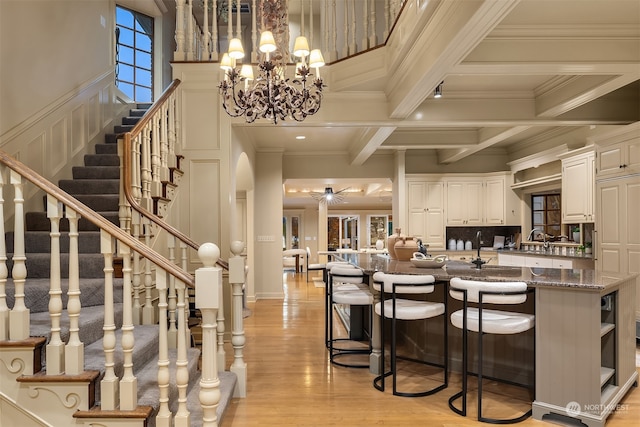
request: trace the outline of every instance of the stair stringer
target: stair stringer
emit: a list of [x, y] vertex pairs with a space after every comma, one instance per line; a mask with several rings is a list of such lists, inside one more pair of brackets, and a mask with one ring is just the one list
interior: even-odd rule
[[40, 418], [14, 402], [1, 392], [0, 393], [0, 425], [26, 426], [41, 427], [56, 427]]

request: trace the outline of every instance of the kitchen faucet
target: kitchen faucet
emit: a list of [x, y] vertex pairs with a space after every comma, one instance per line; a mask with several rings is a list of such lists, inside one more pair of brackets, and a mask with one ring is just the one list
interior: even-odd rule
[[486, 263], [486, 261], [482, 260], [480, 256], [481, 238], [481, 232], [482, 231], [478, 230], [476, 235], [477, 243], [477, 258], [472, 261], [471, 262], [476, 265], [476, 269], [481, 269], [481, 266]]
[[529, 234], [528, 238], [527, 239], [528, 241], [532, 241], [533, 236], [535, 232], [541, 232], [541, 233], [543, 237], [543, 248], [546, 250], [549, 246], [549, 242], [547, 242], [546, 237], [546, 232], [538, 228], [533, 228]]

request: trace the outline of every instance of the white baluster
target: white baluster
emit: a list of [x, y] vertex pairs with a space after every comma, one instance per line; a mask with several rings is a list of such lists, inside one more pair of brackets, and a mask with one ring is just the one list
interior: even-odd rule
[[334, 61], [338, 59], [337, 40], [337, 33], [338, 29], [337, 24], [337, 11], [336, 0], [332, 0], [332, 27], [330, 32], [332, 40], [331, 43], [330, 57], [330, 61]]
[[192, 0], [188, 0], [185, 13], [187, 21], [186, 37], [187, 37], [185, 42], [186, 50], [186, 59], [190, 61], [194, 61], [194, 35], [193, 12], [193, 7]]
[[49, 309], [51, 324], [51, 337], [46, 347], [46, 371], [48, 375], [59, 375], [65, 372], [64, 364], [65, 358], [64, 352], [65, 346], [61, 338], [61, 331], [60, 322], [63, 309], [61, 284], [60, 245], [60, 236], [59, 225], [62, 214], [62, 204], [51, 195], [47, 195], [47, 216], [50, 221], [50, 274]]
[[314, 46], [313, 33], [314, 35], [314, 24], [313, 5], [313, 1], [309, 0], [310, 9], [309, 12], [309, 17], [310, 25], [309, 23], [310, 28], [309, 33], [309, 44], [310, 46]]
[[349, 26], [351, 29], [351, 41], [349, 45], [349, 54], [352, 55], [357, 53], [356, 38], [356, 21], [357, 23], [355, 12], [355, 0], [350, 0], [350, 12], [351, 22]]
[[384, 13], [385, 21], [384, 39], [387, 40], [389, 35], [390, 27], [390, 1], [393, 1], [391, 0], [386, 0], [384, 4], [385, 9]]
[[11, 340], [22, 340], [28, 338], [30, 329], [29, 316], [30, 312], [25, 305], [25, 284], [27, 273], [25, 262], [26, 261], [24, 241], [24, 209], [23, 186], [22, 177], [16, 172], [12, 170], [10, 173], [10, 181], [14, 188], [14, 247], [12, 276], [14, 284], [14, 306], [9, 315], [9, 336]]
[[131, 172], [132, 174], [131, 178], [132, 188], [132, 194], [135, 200], [140, 204], [142, 197], [142, 188], [140, 167], [141, 163], [141, 156], [143, 135], [141, 132], [132, 142], [132, 151], [133, 149], [132, 158]]
[[349, 54], [349, 30], [348, 26], [349, 8], [349, 0], [345, 0], [343, 4], [344, 4], [343, 15], [343, 41], [342, 54], [341, 58], [346, 58]]
[[167, 328], [167, 274], [164, 270], [156, 269], [156, 288], [158, 292], [159, 300], [158, 306], [159, 314], [159, 340], [158, 371], [157, 378], [159, 390], [159, 406], [158, 413], [156, 417], [156, 427], [170, 427], [172, 424], [172, 414], [169, 408], [169, 384], [170, 380], [169, 367], [170, 363], [169, 358]]
[[375, 7], [376, 1], [374, 0], [371, 1], [370, 23], [370, 27], [371, 29], [369, 39], [369, 47], [372, 48], [376, 46], [377, 46], [376, 25], [376, 14], [375, 10], [377, 9]]
[[175, 417], [175, 427], [190, 427], [190, 414], [187, 408], [187, 393], [188, 379], [189, 375], [187, 365], [188, 365], [187, 356], [187, 341], [186, 337], [187, 325], [185, 313], [185, 302], [186, 286], [181, 280], [176, 280], [176, 289], [178, 297], [177, 307], [178, 321], [178, 341], [176, 367], [176, 380], [178, 392], [178, 408]]
[[148, 210], [152, 210], [153, 203], [151, 197], [151, 179], [152, 181], [151, 172], [151, 130], [149, 126], [146, 126], [142, 132], [142, 147], [141, 156], [142, 160], [141, 165], [141, 176], [142, 206]]
[[222, 286], [222, 270], [215, 265], [220, 255], [220, 249], [214, 243], [204, 243], [198, 250], [199, 257], [204, 266], [195, 271], [196, 293], [196, 307], [200, 310], [202, 317], [202, 362], [199, 397], [200, 403], [203, 410], [203, 427], [213, 427], [218, 425], [216, 412], [220, 399], [220, 383], [218, 375], [216, 348], [216, 311], [222, 305], [219, 299], [219, 290]]
[[121, 341], [121, 345], [123, 353], [123, 375], [120, 384], [120, 410], [134, 410], [137, 406], [137, 379], [134, 375], [133, 370], [133, 350], [135, 342], [133, 332], [134, 328], [132, 320], [132, 293], [131, 270], [131, 251], [129, 247], [123, 244], [118, 244], [119, 255], [123, 258], [123, 320]]
[[151, 185], [150, 190], [151, 196], [162, 196], [162, 189], [160, 175], [160, 169], [161, 161], [160, 157], [161, 153], [161, 143], [160, 118], [157, 113], [152, 119], [151, 142], [150, 149], [151, 147]]
[[174, 52], [174, 60], [179, 61], [185, 60], [185, 48], [184, 50], [185, 42], [185, 0], [176, 0], [176, 27], [175, 34], [176, 48], [176, 52]]
[[369, 20], [368, 11], [368, 6], [369, 0], [365, 0], [362, 2], [363, 6], [363, 32], [362, 49], [363, 51], [368, 49], [368, 39], [369, 31], [368, 24]]
[[[146, 325], [155, 324], [155, 310], [152, 301], [152, 294], [153, 282], [150, 260], [144, 260], [145, 268], [144, 284], [145, 288], [145, 302], [142, 311], [142, 323]], [[143, 217], [142, 222], [145, 244], [147, 247], [151, 247], [151, 225], [149, 219]]]
[[[142, 306], [140, 303], [141, 279], [140, 254], [134, 251], [132, 255], [133, 266], [132, 271], [133, 302], [132, 303], [132, 322], [134, 325], [138, 325], [142, 324]], [[135, 211], [132, 218], [132, 235], [136, 240], [140, 240], [140, 222], [141, 220], [139, 212]]]
[[237, 383], [234, 392], [234, 397], [246, 397], [247, 366], [243, 358], [243, 349], [246, 341], [244, 332], [243, 321], [243, 287], [246, 275], [245, 268], [245, 261], [241, 254], [245, 246], [243, 242], [237, 241], [231, 242], [231, 250], [233, 255], [229, 260], [229, 281], [232, 287], [232, 337], [231, 341], [234, 351], [234, 360], [229, 370], [237, 375]]
[[78, 237], [78, 224], [80, 217], [76, 212], [67, 206], [66, 208], [65, 215], [69, 223], [69, 251], [68, 282], [68, 297], [67, 310], [69, 318], [69, 339], [65, 349], [65, 373], [73, 375], [78, 375], [84, 371], [84, 346], [79, 337], [80, 324], [79, 319], [81, 310], [79, 274]]
[[[187, 266], [188, 259], [187, 246], [184, 242], [180, 242], [181, 258], [181, 267], [184, 271], [188, 271]], [[183, 290], [184, 296], [186, 303], [183, 308], [185, 319], [189, 319], [190, 315], [189, 302], [189, 293], [188, 288], [184, 287]], [[192, 335], [187, 323], [186, 322], [183, 331], [185, 335], [186, 342], [191, 343], [192, 341]], [[181, 330], [179, 326], [178, 327], [179, 334]]]
[[212, 0], [213, 4], [212, 8], [213, 14], [212, 19], [212, 45], [211, 60], [216, 62], [219, 58], [218, 45], [218, 41], [217, 14], [217, 0]]
[[105, 369], [104, 376], [100, 383], [101, 401], [101, 410], [113, 410], [117, 409], [118, 401], [118, 378], [115, 373], [115, 369], [114, 354], [116, 346], [114, 302], [113, 270], [113, 256], [115, 248], [113, 237], [106, 232], [101, 230], [100, 234], [101, 252], [104, 258], [104, 273], [105, 279], [104, 292], [104, 310], [103, 341], [103, 348], [105, 359], [104, 365]]
[[[173, 349], [177, 347], [177, 338], [176, 315], [176, 307], [177, 305], [176, 300], [175, 277], [171, 275], [169, 278], [168, 303], [169, 313], [168, 340], [168, 346]], [[175, 237], [167, 232], [167, 237], [168, 259], [175, 264]]]
[[[120, 189], [119, 194], [119, 218], [120, 228], [126, 232], [130, 232], [131, 228], [130, 222], [131, 220], [131, 209], [129, 204], [124, 194], [124, 185], [125, 181], [124, 172], [124, 162], [121, 160], [119, 168], [119, 175], [120, 181], [119, 185]], [[117, 145], [118, 155], [120, 159], [123, 159], [124, 154], [124, 144], [120, 139]], [[126, 153], [129, 155], [132, 153]]]
[[[5, 239], [1, 237], [0, 242], [0, 340], [9, 340], [9, 309], [6, 300], [6, 284], [8, 276], [6, 246]], [[0, 236], [5, 236], [4, 221], [4, 198], [3, 198], [5, 174], [6, 169], [3, 165], [0, 169]]]
[[[210, 35], [209, 31], [208, 0], [203, 0], [203, 26], [202, 30], [203, 32], [202, 37], [202, 41], [200, 57], [201, 60], [205, 61], [209, 60], [209, 39]], [[213, 11], [215, 16], [215, 8]], [[216, 19], [212, 19], [213, 21]]]
[[160, 174], [159, 178], [160, 182], [169, 180], [168, 163], [169, 144], [168, 137], [168, 127], [169, 111], [168, 102], [162, 106], [162, 110], [160, 114], [161, 118], [160, 125], [161, 125], [160, 134], [161, 141], [160, 142]]
[[[168, 122], [168, 156], [167, 163], [169, 167], [176, 167], [176, 151], [175, 151], [177, 127], [175, 109], [176, 111], [176, 97], [174, 92], [170, 97], [168, 105], [168, 113], [169, 117]], [[167, 176], [167, 181], [169, 178]]]
[[253, 0], [252, 7], [252, 41], [251, 62], [258, 62], [259, 55], [258, 54], [258, 40], [257, 31], [256, 0]]

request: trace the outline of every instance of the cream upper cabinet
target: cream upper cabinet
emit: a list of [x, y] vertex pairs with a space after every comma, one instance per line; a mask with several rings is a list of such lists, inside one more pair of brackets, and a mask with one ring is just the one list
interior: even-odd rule
[[508, 180], [508, 175], [485, 176], [485, 216], [484, 221], [486, 225], [520, 225], [520, 199], [510, 187], [510, 180]]
[[466, 180], [451, 178], [453, 179], [447, 181], [446, 192], [447, 190], [447, 225], [483, 225], [484, 178], [480, 177]]
[[635, 138], [605, 145], [598, 145], [596, 157], [596, 169], [598, 177], [613, 176], [621, 176], [640, 172], [640, 138]]
[[576, 155], [562, 159], [562, 223], [583, 222], [595, 222], [595, 217], [594, 202], [595, 204], [594, 189], [595, 182], [594, 173], [594, 166], [595, 156], [593, 151], [589, 151]]
[[419, 238], [431, 248], [445, 248], [444, 202], [444, 183], [440, 181], [407, 180], [408, 228], [407, 235]]

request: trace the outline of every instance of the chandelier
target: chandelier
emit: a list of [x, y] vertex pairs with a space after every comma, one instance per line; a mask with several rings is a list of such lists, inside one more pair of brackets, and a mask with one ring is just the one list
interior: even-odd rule
[[[261, 31], [259, 48], [262, 58], [258, 66], [258, 77], [254, 79], [253, 67], [249, 64], [242, 64], [240, 68], [236, 62], [245, 56], [240, 38], [230, 39], [228, 52], [223, 55], [219, 66], [225, 71], [224, 79], [219, 85], [223, 109], [232, 117], [244, 117], [247, 123], [251, 123], [260, 118], [271, 120], [274, 124], [289, 117], [300, 122], [308, 116], [316, 114], [321, 106], [323, 83], [318, 69], [325, 64], [320, 49], [309, 50], [309, 44], [305, 36], [298, 36], [295, 41], [293, 55], [300, 59], [296, 64], [296, 73], [293, 81], [284, 76], [285, 63], [279, 64], [269, 55], [278, 49], [272, 31]], [[310, 71], [315, 68], [315, 76]]]

